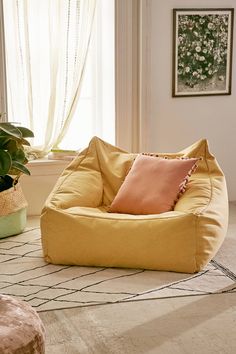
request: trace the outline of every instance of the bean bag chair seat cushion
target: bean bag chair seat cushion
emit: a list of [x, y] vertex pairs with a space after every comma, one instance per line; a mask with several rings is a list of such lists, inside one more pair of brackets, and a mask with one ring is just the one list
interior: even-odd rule
[[159, 156], [166, 156], [170, 158], [185, 157], [189, 158], [201, 157], [196, 170], [190, 177], [186, 190], [175, 205], [174, 210], [158, 214], [142, 215], [135, 215], [115, 213], [110, 213], [109, 208], [132, 165], [136, 154], [129, 153], [107, 143], [94, 136], [87, 148], [80, 153], [69, 165], [59, 178], [42, 211], [41, 218], [41, 229], [43, 250], [46, 261], [55, 264], [136, 268], [193, 273], [202, 270], [215, 255], [222, 243], [226, 234], [228, 222], [228, 204], [226, 184], [224, 175], [213, 155], [209, 151], [207, 141], [203, 139], [182, 151], [175, 153], [158, 153]]

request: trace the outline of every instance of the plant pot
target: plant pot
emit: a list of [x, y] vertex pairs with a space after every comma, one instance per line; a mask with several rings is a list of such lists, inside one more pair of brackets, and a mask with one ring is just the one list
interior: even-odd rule
[[24, 229], [26, 225], [27, 208], [23, 208], [14, 213], [12, 213], [6, 216], [0, 216], [0, 238], [2, 238], [15, 235], [21, 233]]
[[22, 191], [20, 184], [18, 183], [17, 185], [4, 191], [0, 193], [0, 238], [11, 236], [21, 233], [24, 229], [26, 225], [26, 217], [27, 203]]

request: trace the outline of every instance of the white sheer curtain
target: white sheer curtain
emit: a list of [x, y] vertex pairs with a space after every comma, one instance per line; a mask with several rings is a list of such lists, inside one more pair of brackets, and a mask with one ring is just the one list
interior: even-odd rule
[[53, 147], [57, 147], [63, 139], [67, 131], [75, 110], [80, 93], [90, 39], [96, 4], [96, 0], [3, 0], [4, 10], [6, 54], [8, 103], [8, 121], [19, 122], [35, 131], [34, 149], [39, 156], [43, 156]]

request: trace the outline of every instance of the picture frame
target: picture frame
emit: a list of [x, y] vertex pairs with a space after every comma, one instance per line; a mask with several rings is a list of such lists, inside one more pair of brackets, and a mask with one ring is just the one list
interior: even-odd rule
[[172, 97], [185, 97], [198, 96], [221, 95], [231, 95], [232, 60], [233, 48], [233, 34], [234, 12], [234, 8], [197, 8], [193, 9], [187, 8], [173, 9], [173, 42]]

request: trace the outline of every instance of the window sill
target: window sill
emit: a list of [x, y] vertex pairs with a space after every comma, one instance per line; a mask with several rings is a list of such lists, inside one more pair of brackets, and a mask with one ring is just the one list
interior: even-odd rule
[[67, 167], [71, 161], [67, 160], [53, 160], [45, 158], [46, 159], [40, 159], [29, 161], [26, 165], [30, 172], [32, 176], [40, 176], [57, 175], [61, 173], [63, 169]]
[[30, 169], [30, 167], [44, 166], [57, 165], [61, 165], [68, 164], [72, 161], [71, 160], [64, 158], [66, 159], [60, 158], [62, 159], [52, 159], [45, 158], [41, 159], [38, 159], [32, 160], [27, 163], [27, 165]]

